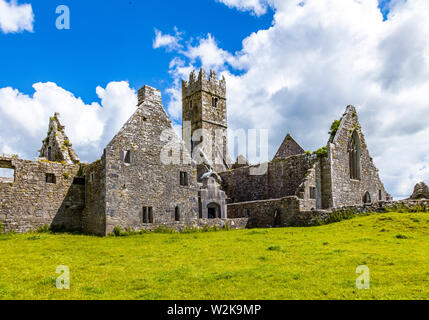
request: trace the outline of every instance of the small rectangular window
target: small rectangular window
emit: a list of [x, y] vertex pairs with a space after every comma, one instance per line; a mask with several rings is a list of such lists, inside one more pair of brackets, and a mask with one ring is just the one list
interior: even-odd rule
[[183, 186], [188, 186], [189, 184], [188, 177], [188, 173], [186, 172], [180, 172], [180, 185]]
[[379, 201], [382, 201], [382, 190], [379, 190]]
[[141, 219], [142, 223], [153, 223], [153, 211], [152, 207], [143, 207], [142, 217]]
[[316, 199], [316, 188], [314, 187], [310, 187], [310, 199]]
[[128, 151], [124, 151], [123, 155], [123, 159], [124, 163], [129, 164], [131, 164], [132, 157], [131, 154], [131, 150], [126, 150]]
[[56, 176], [54, 174], [48, 173], [46, 175], [46, 183], [56, 184]]

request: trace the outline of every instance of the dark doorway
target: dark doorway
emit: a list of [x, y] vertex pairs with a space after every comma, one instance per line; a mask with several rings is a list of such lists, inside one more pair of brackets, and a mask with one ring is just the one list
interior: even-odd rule
[[280, 210], [276, 210], [274, 214], [274, 225], [276, 226], [280, 226], [281, 224], [281, 217], [279, 211]]
[[216, 203], [211, 203], [207, 206], [208, 212], [208, 218], [211, 219], [219, 218], [221, 217], [220, 206]]
[[369, 193], [370, 192], [366, 192], [364, 196], [363, 201], [365, 204], [369, 204], [373, 201], [371, 201], [371, 197]]

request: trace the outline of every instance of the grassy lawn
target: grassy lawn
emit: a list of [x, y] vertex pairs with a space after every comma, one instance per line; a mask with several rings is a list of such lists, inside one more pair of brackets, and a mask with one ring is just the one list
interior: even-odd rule
[[[110, 237], [102, 238], [87, 236], [45, 233], [41, 234], [0, 235], [0, 299], [272, 299], [429, 299], [429, 213], [388, 213], [367, 216], [320, 227], [246, 230], [183, 234], [163, 234], [155, 233], [124, 237]], [[57, 265], [65, 265], [70, 268], [71, 290], [58, 290], [55, 286]], [[356, 285], [356, 268], [360, 265], [366, 265], [370, 268], [371, 290], [357, 290]]]

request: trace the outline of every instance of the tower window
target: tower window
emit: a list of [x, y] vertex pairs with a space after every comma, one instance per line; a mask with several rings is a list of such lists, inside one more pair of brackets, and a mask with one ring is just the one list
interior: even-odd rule
[[180, 172], [180, 185], [183, 186], [188, 186], [189, 184], [188, 177], [188, 173], [186, 172]]
[[382, 201], [382, 190], [379, 190], [379, 201]]
[[46, 175], [46, 183], [48, 183], [55, 184], [56, 182], [56, 176], [54, 174], [48, 173]]
[[360, 140], [358, 135], [356, 131], [354, 131], [348, 145], [349, 161], [350, 174], [350, 178], [356, 180], [360, 180], [361, 176], [360, 169], [360, 159], [361, 155]]
[[124, 151], [123, 155], [123, 159], [124, 163], [129, 164], [131, 164], [131, 151], [129, 150], [125, 151]]
[[218, 98], [214, 97], [212, 99], [212, 106], [215, 108], [217, 108], [218, 102]]

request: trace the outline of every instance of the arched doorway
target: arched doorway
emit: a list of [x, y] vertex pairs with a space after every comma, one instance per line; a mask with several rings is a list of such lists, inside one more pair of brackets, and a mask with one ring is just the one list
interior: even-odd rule
[[208, 214], [208, 218], [211, 219], [220, 218], [221, 216], [221, 214], [220, 205], [216, 203], [211, 203], [207, 205]]
[[364, 204], [369, 204], [373, 201], [371, 201], [371, 197], [369, 192], [366, 192], [363, 199]]

